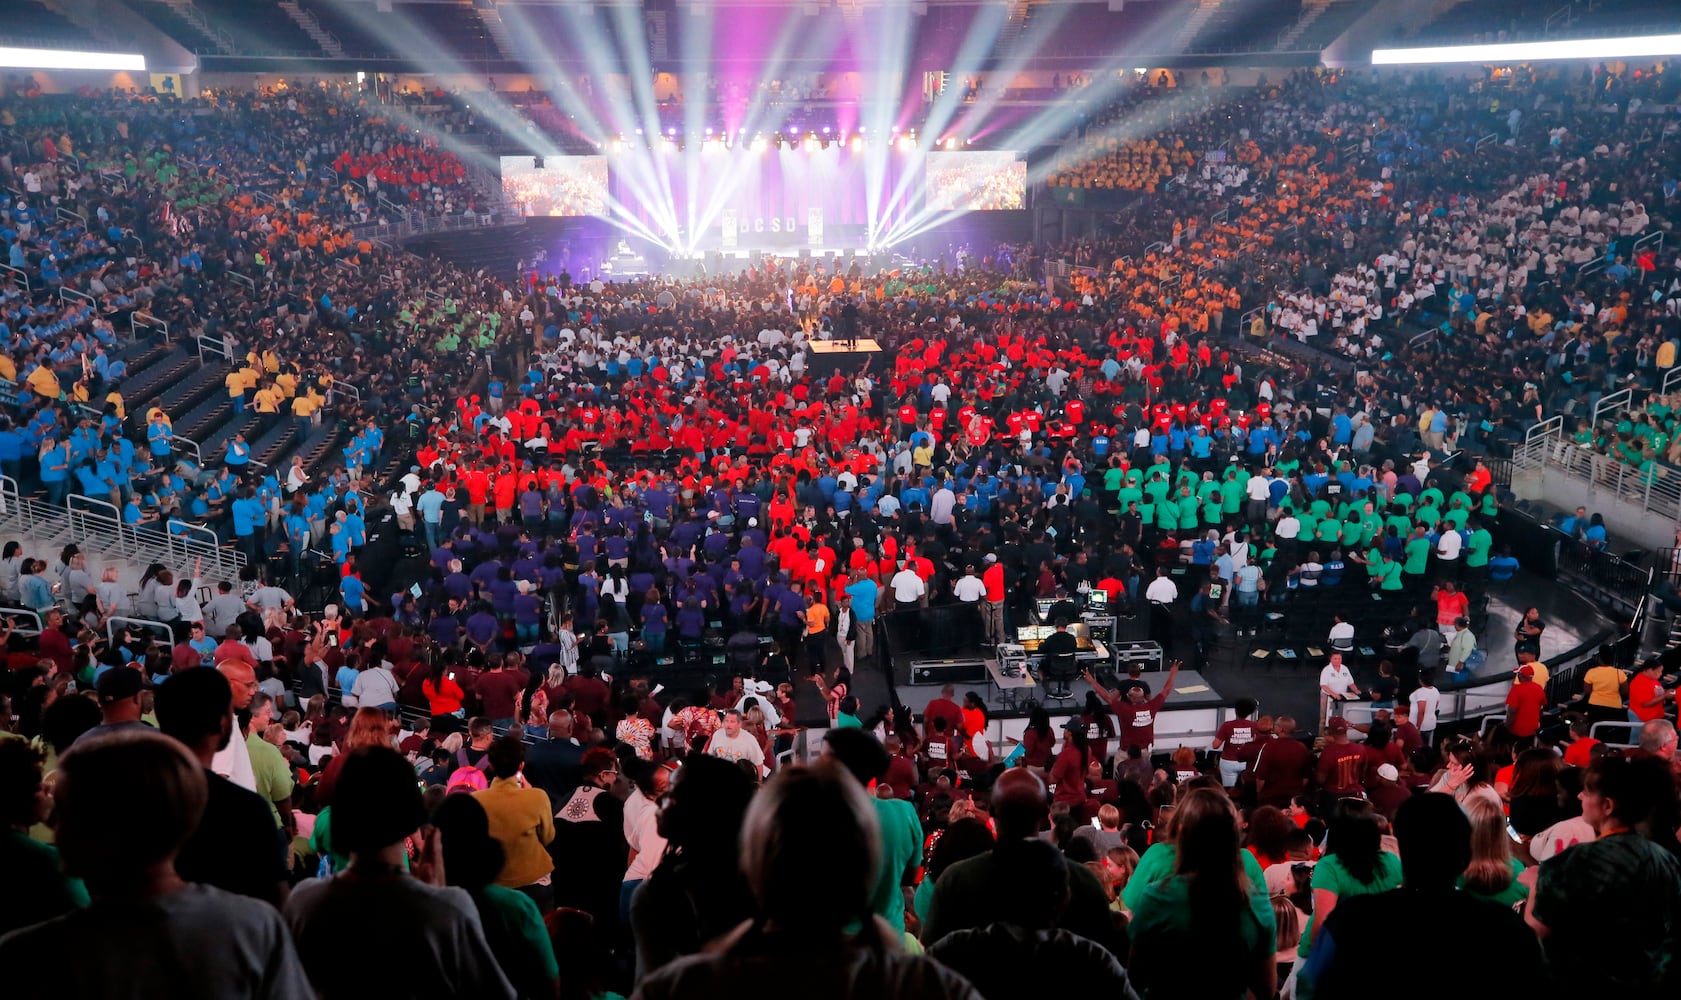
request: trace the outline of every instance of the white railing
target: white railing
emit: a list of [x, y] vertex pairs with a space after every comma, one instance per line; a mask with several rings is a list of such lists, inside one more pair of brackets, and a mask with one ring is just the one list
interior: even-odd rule
[[362, 400], [362, 393], [358, 387], [335, 379], [329, 388], [328, 399], [329, 403], [335, 402], [339, 396], [347, 396], [355, 401], [359, 405]]
[[166, 521], [165, 530], [168, 550], [182, 560], [190, 559], [202, 559], [206, 551], [222, 553], [220, 540], [216, 533], [207, 527], [176, 519]]
[[138, 627], [138, 630], [155, 633], [168, 645], [174, 645], [174, 636], [170, 625], [161, 621], [122, 616], [112, 616], [106, 620], [107, 640], [114, 647], [116, 643], [116, 636], [120, 625], [130, 625]]
[[1661, 384], [1660, 393], [1666, 396], [1676, 390], [1677, 383], [1681, 381], [1681, 364], [1677, 364], [1666, 370]]
[[1638, 251], [1655, 243], [1657, 251], [1661, 252], [1665, 241], [1665, 233], [1660, 230], [1654, 230], [1637, 239], [1633, 245], [1633, 250]]
[[1640, 507], [1643, 511], [1672, 521], [1681, 520], [1681, 473], [1674, 468], [1657, 464], [1645, 471], [1590, 449], [1561, 447], [1548, 450], [1545, 459], [1548, 466], [1586, 483], [1591, 492], [1611, 494], [1615, 499]]
[[138, 340], [142, 330], [149, 332], [157, 331], [162, 333], [163, 339], [167, 340], [169, 336], [169, 330], [168, 323], [147, 312], [137, 311], [132, 313], [130, 319], [131, 337]]
[[244, 274], [229, 270], [227, 274], [228, 279], [235, 281], [244, 285], [251, 290], [255, 290], [255, 282], [253, 278]]
[[28, 275], [24, 270], [8, 265], [0, 265], [0, 270], [9, 275], [9, 281], [25, 293], [31, 292], [31, 283]]
[[61, 285], [58, 293], [61, 304], [66, 304], [73, 300], [92, 307], [97, 304], [95, 299], [90, 295]]
[[227, 337], [215, 338], [200, 335], [196, 340], [199, 361], [202, 365], [207, 354], [229, 362], [234, 361], [233, 348], [231, 343]]
[[86, 217], [80, 214], [63, 207], [59, 207], [56, 212], [55, 217], [57, 221], [74, 221], [86, 229]]
[[1602, 416], [1609, 414], [1615, 416], [1617, 412], [1630, 405], [1632, 401], [1632, 387], [1625, 388], [1603, 396], [1595, 403], [1592, 413], [1592, 424], [1597, 431]]
[[[45, 629], [40, 613], [32, 609], [6, 606], [0, 608], [0, 616], [12, 620], [13, 631], [23, 635], [38, 635]], [[20, 624], [15, 620], [18, 615], [28, 618], [33, 624]]]

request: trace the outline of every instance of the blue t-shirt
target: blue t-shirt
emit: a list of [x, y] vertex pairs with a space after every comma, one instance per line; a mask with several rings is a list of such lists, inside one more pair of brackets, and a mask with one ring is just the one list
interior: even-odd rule
[[874, 581], [865, 579], [848, 585], [845, 589], [851, 598], [854, 621], [862, 623], [874, 622], [879, 589]]

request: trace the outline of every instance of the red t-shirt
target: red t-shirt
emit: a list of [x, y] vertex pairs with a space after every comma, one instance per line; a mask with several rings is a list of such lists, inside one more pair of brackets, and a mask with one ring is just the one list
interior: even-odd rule
[[1629, 680], [1628, 697], [1629, 710], [1638, 718], [1645, 722], [1662, 718], [1664, 714], [1664, 706], [1662, 702], [1648, 707], [1642, 707], [1644, 703], [1653, 700], [1661, 691], [1661, 682], [1644, 673], [1637, 673]]
[[1438, 623], [1451, 625], [1459, 617], [1465, 615], [1468, 607], [1468, 599], [1462, 591], [1455, 591], [1450, 594], [1446, 592], [1439, 593], [1436, 597], [1436, 602], [1438, 609]]
[[1546, 696], [1543, 687], [1531, 680], [1514, 683], [1505, 701], [1510, 711], [1506, 726], [1514, 736], [1523, 737], [1533, 736], [1539, 727], [1541, 712], [1546, 703]]

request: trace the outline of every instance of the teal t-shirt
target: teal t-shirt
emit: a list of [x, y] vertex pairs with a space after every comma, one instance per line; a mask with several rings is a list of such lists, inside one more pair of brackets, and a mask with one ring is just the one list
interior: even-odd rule
[[[1402, 877], [1401, 863], [1398, 856], [1383, 851], [1379, 855], [1372, 882], [1361, 882], [1346, 869], [1334, 853], [1324, 857], [1314, 867], [1311, 885], [1314, 890], [1324, 890], [1334, 893], [1340, 901], [1349, 898], [1386, 892], [1401, 885]], [[1297, 953], [1304, 958], [1308, 953], [1312, 937], [1312, 920], [1303, 932]]]
[[881, 828], [881, 862], [872, 896], [872, 910], [899, 931], [904, 930], [904, 901], [901, 886], [904, 873], [920, 859], [923, 839], [923, 831], [915, 806], [906, 800], [872, 798]]

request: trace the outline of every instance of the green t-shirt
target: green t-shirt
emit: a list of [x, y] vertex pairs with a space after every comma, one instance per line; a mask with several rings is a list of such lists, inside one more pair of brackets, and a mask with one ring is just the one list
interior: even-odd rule
[[254, 790], [268, 803], [278, 825], [282, 825], [276, 802], [288, 801], [291, 797], [294, 783], [291, 770], [278, 749], [264, 740], [255, 731], [246, 738], [247, 746], [256, 782]]
[[[1197, 916], [1190, 903], [1188, 880], [1175, 874], [1144, 886], [1131, 910], [1128, 935], [1137, 950], [1150, 954], [1153, 976], [1174, 981], [1174, 995], [1246, 997], [1250, 969], [1276, 951], [1276, 923], [1263, 878], [1257, 878], [1248, 866], [1255, 864], [1248, 851], [1238, 852], [1249, 861], [1245, 867], [1250, 883], [1249, 904], [1237, 922], [1238, 942], [1221, 942], [1222, 961], [1197, 963], [1189, 960], [1200, 954], [1206, 956], [1209, 942], [1198, 936]], [[1234, 946], [1241, 946], [1241, 955], [1233, 954]]]
[[52, 846], [38, 842], [17, 831], [0, 829], [0, 870], [6, 873], [7, 892], [0, 894], [0, 934], [36, 924], [89, 905], [89, 898], [83, 883], [62, 873], [58, 851]]
[[923, 831], [915, 806], [905, 800], [872, 798], [881, 827], [881, 862], [872, 896], [872, 910], [897, 930], [904, 930], [904, 901], [901, 887], [904, 873], [920, 860], [923, 837]]
[[[1314, 867], [1311, 883], [1313, 890], [1324, 890], [1334, 893], [1340, 901], [1349, 898], [1386, 892], [1399, 887], [1402, 881], [1402, 872], [1399, 856], [1383, 851], [1379, 856], [1372, 882], [1361, 882], [1348, 871], [1334, 853], [1323, 857]], [[1313, 936], [1311, 919], [1308, 926], [1303, 928], [1302, 938], [1298, 948], [1298, 955], [1306, 957]]]
[[552, 992], [552, 983], [560, 974], [551, 938], [536, 904], [531, 898], [516, 890], [492, 884], [468, 892], [474, 899], [487, 942], [506, 976], [522, 996], [542, 996]]
[[1398, 591], [1404, 589], [1402, 569], [1402, 564], [1396, 560], [1388, 560], [1384, 564], [1380, 589], [1384, 591]]
[[[1511, 870], [1511, 882], [1504, 890], [1491, 894], [1467, 890], [1468, 894], [1475, 898], [1495, 903], [1509, 909], [1528, 897], [1528, 889], [1518, 880], [1526, 867], [1515, 858], [1509, 858], [1508, 862]], [[1461, 876], [1456, 883], [1456, 888], [1466, 890], [1465, 878]]]
[[1492, 536], [1485, 528], [1479, 528], [1472, 532], [1469, 540], [1465, 566], [1470, 567], [1481, 567], [1487, 565], [1492, 544]]
[[1427, 571], [1428, 559], [1432, 549], [1429, 538], [1420, 536], [1408, 539], [1404, 546], [1405, 561], [1402, 572], [1409, 575], [1424, 575]]
[[[1140, 858], [1131, 877], [1122, 891], [1122, 901], [1129, 911], [1135, 911], [1146, 890], [1151, 884], [1165, 880], [1172, 874], [1176, 859], [1176, 851], [1171, 843], [1159, 842], [1150, 846]], [[1252, 891], [1259, 893], [1263, 901], [1267, 899], [1264, 872], [1252, 854], [1246, 850], [1241, 852], [1245, 874], [1251, 883]]]
[[[1179, 508], [1176, 501], [1165, 501], [1155, 507], [1155, 525], [1166, 531], [1177, 531], [1179, 526]], [[1191, 525], [1194, 525], [1194, 517]]]
[[1111, 492], [1119, 492], [1126, 471], [1117, 465], [1104, 470], [1103, 480], [1105, 489]]

